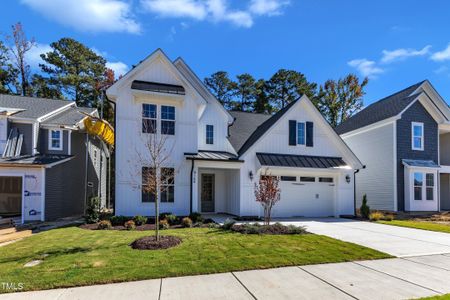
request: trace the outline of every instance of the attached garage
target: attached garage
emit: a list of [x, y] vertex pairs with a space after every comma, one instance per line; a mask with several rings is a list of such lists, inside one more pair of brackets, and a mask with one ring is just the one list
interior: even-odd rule
[[0, 176], [0, 217], [14, 217], [21, 216], [22, 212], [22, 187], [23, 183], [22, 181], [22, 177], [8, 176]]
[[277, 217], [323, 217], [334, 216], [335, 190], [335, 176], [332, 174], [302, 174], [294, 175], [279, 175], [280, 197], [280, 201], [273, 207], [273, 215]]

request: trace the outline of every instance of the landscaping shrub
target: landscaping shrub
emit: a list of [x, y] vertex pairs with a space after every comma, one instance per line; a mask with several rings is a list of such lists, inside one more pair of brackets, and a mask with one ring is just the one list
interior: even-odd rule
[[137, 226], [140, 226], [146, 224], [148, 219], [146, 219], [148, 218], [140, 215], [138, 215], [134, 217], [133, 220]]
[[213, 220], [214, 219], [208, 218], [203, 220], [203, 224], [208, 224], [215, 223], [215, 221]]
[[125, 226], [126, 230], [134, 230], [136, 227], [136, 225], [134, 221], [133, 220], [129, 220], [124, 223], [124, 228]]
[[99, 219], [102, 220], [110, 220], [110, 219], [113, 215], [111, 211], [109, 210], [100, 210], [100, 212]]
[[383, 219], [384, 219], [384, 214], [381, 212], [376, 211], [371, 213], [370, 212], [369, 219], [372, 221], [377, 221]]
[[172, 215], [172, 213], [170, 212], [162, 212], [164, 213], [160, 213], [159, 217], [161, 220], [166, 218], [168, 215]]
[[230, 230], [232, 226], [236, 223], [233, 219], [226, 219], [223, 225], [222, 224], [222, 229], [226, 230]]
[[170, 225], [174, 225], [177, 224], [178, 220], [177, 216], [173, 214], [170, 214], [166, 216], [165, 219], [166, 220], [167, 220]]
[[274, 235], [283, 234], [305, 234], [307, 233], [304, 227], [299, 226], [291, 225], [286, 226], [279, 223], [277, 223], [270, 225], [262, 225], [258, 223], [250, 224], [235, 225], [231, 226], [231, 230], [243, 234], [270, 234]]
[[88, 204], [86, 210], [85, 221], [90, 224], [92, 224], [98, 222], [100, 218], [100, 199], [97, 197], [93, 197], [89, 199]]
[[183, 227], [189, 228], [193, 226], [193, 222], [192, 221], [189, 217], [184, 217], [186, 218], [183, 218], [181, 223]]
[[384, 215], [384, 216], [383, 220], [387, 221], [391, 221], [395, 219], [395, 216], [392, 214], [388, 214]]
[[112, 216], [110, 219], [112, 225], [115, 226], [123, 226], [125, 222], [129, 220], [129, 218], [125, 216]]
[[367, 195], [365, 194], [363, 195], [362, 204], [360, 208], [360, 212], [362, 217], [366, 219], [368, 219], [370, 215], [370, 208], [367, 204]]
[[164, 220], [160, 220], [159, 223], [159, 228], [162, 229], [169, 229], [170, 227], [170, 225], [168, 221], [166, 220], [168, 219], [162, 219]]
[[194, 223], [201, 223], [203, 222], [203, 218], [200, 213], [196, 212], [192, 212], [189, 216], [189, 217], [192, 221]]
[[98, 223], [97, 229], [102, 230], [108, 230], [112, 228], [111, 222], [107, 220], [103, 220]]

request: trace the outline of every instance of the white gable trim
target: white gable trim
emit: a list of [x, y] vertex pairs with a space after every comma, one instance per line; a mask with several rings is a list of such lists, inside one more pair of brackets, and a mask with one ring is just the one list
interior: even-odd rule
[[429, 98], [438, 109], [439, 112], [444, 115], [447, 120], [450, 121], [450, 109], [447, 104], [446, 102], [440, 95], [433, 86], [427, 79], [426, 81], [419, 86], [411, 95], [422, 92]]
[[350, 131], [340, 135], [343, 139], [356, 135], [363, 133], [394, 123], [400, 118], [399, 116], [395, 116], [387, 119], [382, 120], [375, 123], [370, 124], [352, 131]]
[[[306, 95], [303, 95], [293, 106], [288, 109], [291, 110], [298, 106], [303, 101], [308, 107], [313, 116], [319, 124], [317, 125], [322, 125], [327, 132], [328, 130], [330, 139], [337, 148], [342, 155], [345, 162], [349, 164], [353, 169], [361, 169], [363, 165], [356, 156], [350, 149], [347, 145], [328, 123], [322, 115], [312, 103]], [[240, 156], [244, 156], [253, 150], [280, 122], [286, 121], [286, 113], [278, 120], [243, 154]]]
[[107, 96], [111, 98], [111, 100], [115, 101], [117, 96], [120, 89], [127, 85], [131, 85], [131, 83], [137, 75], [144, 71], [155, 61], [159, 59], [167, 66], [169, 70], [175, 78], [182, 82], [183, 85], [187, 87], [195, 93], [198, 99], [200, 99], [206, 103], [207, 102], [204, 98], [191, 84], [179, 70], [175, 66], [161, 49], [157, 49], [135, 67], [127, 73], [122, 78], [117, 81], [110, 87], [106, 90]]

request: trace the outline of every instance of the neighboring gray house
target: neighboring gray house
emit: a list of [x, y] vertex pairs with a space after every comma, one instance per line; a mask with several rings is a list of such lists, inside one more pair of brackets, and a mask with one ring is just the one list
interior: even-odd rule
[[357, 207], [361, 205], [362, 196], [367, 193], [368, 203], [372, 209], [395, 211], [431, 211], [450, 210], [450, 110], [447, 104], [429, 82], [425, 80], [378, 101], [370, 105], [337, 127], [336, 131], [343, 139], [366, 167], [356, 175], [356, 191]]
[[84, 213], [86, 199], [93, 196], [100, 196], [104, 207], [106, 198], [106, 167], [107, 151], [101, 140], [96, 137], [88, 135], [84, 129], [84, 119], [90, 116], [98, 116], [97, 110], [93, 108], [77, 107], [74, 101], [34, 98], [0, 94], [0, 217], [21, 217], [21, 222], [34, 221], [45, 221]]

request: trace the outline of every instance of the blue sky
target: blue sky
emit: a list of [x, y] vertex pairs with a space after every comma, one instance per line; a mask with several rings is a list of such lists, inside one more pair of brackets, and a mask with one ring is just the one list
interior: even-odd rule
[[0, 15], [0, 31], [8, 33], [12, 24], [21, 21], [29, 37], [34, 37], [38, 45], [29, 55], [32, 66], [37, 66], [40, 53], [48, 50], [48, 44], [62, 37], [72, 37], [101, 53], [118, 73], [124, 72], [157, 48], [162, 48], [173, 60], [181, 55], [197, 74], [202, 78], [218, 70], [228, 71], [232, 76], [247, 72], [258, 78], [268, 78], [279, 68], [294, 69], [305, 74], [309, 80], [321, 83], [328, 79], [336, 79], [352, 72], [370, 78], [365, 105], [424, 79], [429, 79], [443, 97], [450, 102], [450, 1], [438, 0], [429, 3], [413, 0], [408, 1], [304, 0], [202, 0], [5, 0]]

